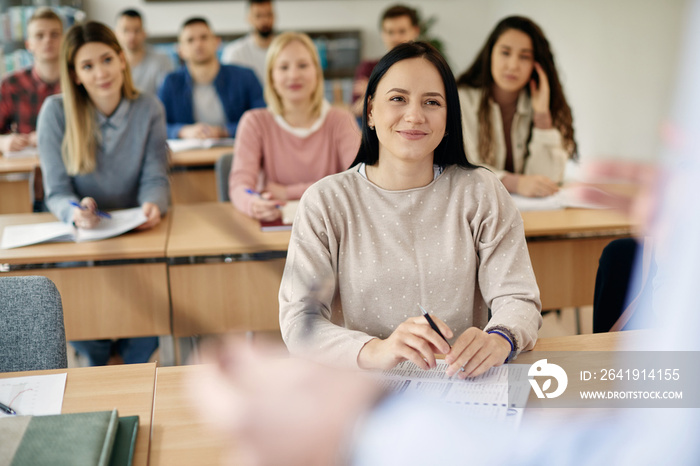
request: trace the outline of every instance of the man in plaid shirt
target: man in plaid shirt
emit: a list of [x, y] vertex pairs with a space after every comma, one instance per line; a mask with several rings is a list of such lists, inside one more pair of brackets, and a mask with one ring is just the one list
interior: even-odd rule
[[[60, 92], [60, 73], [59, 60], [60, 44], [63, 30], [61, 18], [51, 9], [41, 8], [36, 11], [28, 21], [27, 30], [26, 48], [34, 56], [34, 66], [16, 71], [5, 76], [0, 83], [0, 150], [4, 153], [36, 146], [36, 122], [39, 111], [46, 97]], [[35, 174], [35, 184], [34, 189], [35, 201], [40, 201], [43, 197], [40, 172], [37, 167]]]

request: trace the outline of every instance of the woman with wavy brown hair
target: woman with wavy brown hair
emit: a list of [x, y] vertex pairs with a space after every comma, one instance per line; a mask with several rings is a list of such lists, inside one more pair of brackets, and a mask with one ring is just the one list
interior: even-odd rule
[[548, 40], [539, 26], [529, 19], [521, 16], [512, 16], [499, 21], [472, 64], [458, 79], [465, 147], [471, 160], [488, 167], [497, 174], [509, 192], [534, 197], [548, 196], [556, 192], [563, 178], [566, 161], [576, 155], [576, 147], [571, 110], [564, 95]]

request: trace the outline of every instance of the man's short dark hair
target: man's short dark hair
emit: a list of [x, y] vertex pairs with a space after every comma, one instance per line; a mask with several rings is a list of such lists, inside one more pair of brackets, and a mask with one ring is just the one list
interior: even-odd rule
[[257, 4], [272, 3], [272, 0], [248, 0], [248, 7], [253, 6], [251, 5]]
[[209, 28], [210, 30], [211, 28], [209, 24], [209, 23], [205, 18], [201, 17], [192, 17], [183, 22], [183, 23], [180, 29], [180, 31], [185, 30], [183, 29], [194, 24], [203, 24]]
[[126, 9], [122, 11], [117, 15], [118, 19], [125, 16], [127, 17], [141, 20], [143, 23], [143, 19], [142, 16], [140, 12], [134, 9]]
[[386, 19], [390, 19], [405, 16], [409, 18], [413, 26], [419, 26], [419, 19], [418, 14], [416, 9], [404, 5], [398, 4], [392, 6], [385, 10], [381, 18], [380, 27]]

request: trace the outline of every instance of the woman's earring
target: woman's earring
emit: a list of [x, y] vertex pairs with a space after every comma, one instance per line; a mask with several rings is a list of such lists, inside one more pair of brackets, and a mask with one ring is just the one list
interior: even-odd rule
[[368, 125], [369, 129], [372, 131], [376, 130], [375, 129], [374, 125]]

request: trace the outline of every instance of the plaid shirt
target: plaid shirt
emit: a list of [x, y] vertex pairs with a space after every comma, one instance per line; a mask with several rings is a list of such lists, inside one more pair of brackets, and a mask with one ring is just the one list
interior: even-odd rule
[[15, 132], [25, 134], [35, 131], [38, 114], [46, 97], [60, 92], [60, 81], [49, 84], [41, 80], [33, 67], [29, 67], [12, 73], [5, 77], [0, 84], [0, 134], [6, 134], [13, 131], [12, 125], [16, 124]]

